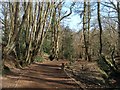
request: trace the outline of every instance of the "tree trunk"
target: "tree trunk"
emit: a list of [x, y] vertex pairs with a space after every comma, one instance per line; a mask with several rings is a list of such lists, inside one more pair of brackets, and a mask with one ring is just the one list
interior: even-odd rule
[[117, 8], [118, 12], [117, 10], [118, 14], [118, 47], [119, 57], [120, 55], [120, 2], [118, 0], [117, 4]]
[[88, 41], [87, 39], [88, 43], [88, 61], [91, 61], [90, 48], [90, 38], [89, 40], [90, 36], [90, 25], [91, 13], [91, 9], [90, 0], [88, 2]]
[[100, 32], [100, 38], [99, 36], [100, 43], [100, 47], [99, 52], [101, 56], [102, 52], [102, 28], [101, 21], [100, 16], [101, 18], [100, 13], [100, 2], [98, 1], [97, 3], [98, 7], [97, 11], [98, 15], [98, 21]]
[[86, 12], [87, 14], [86, 10], [87, 12], [87, 7], [86, 0], [84, 0], [84, 9], [83, 22], [83, 34], [84, 40], [84, 44], [85, 48], [84, 46], [85, 50], [85, 60], [88, 60], [88, 51], [87, 38], [87, 24], [86, 26], [87, 21]]

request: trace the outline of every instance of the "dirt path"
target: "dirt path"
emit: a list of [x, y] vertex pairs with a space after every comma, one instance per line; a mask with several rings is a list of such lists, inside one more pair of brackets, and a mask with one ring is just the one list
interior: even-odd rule
[[36, 89], [38, 88], [40, 90], [81, 90], [79, 89], [78, 89], [78, 85], [70, 78], [67, 76], [63, 70], [61, 70], [61, 63], [66, 62], [64, 61], [47, 61], [43, 63], [35, 63], [26, 68], [22, 70], [17, 70], [17, 69], [12, 71], [12, 73], [3, 77], [2, 80], [3, 88], [32, 88]]

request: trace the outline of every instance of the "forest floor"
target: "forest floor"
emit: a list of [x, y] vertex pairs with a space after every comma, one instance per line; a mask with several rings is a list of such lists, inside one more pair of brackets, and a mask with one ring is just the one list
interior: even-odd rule
[[[83, 90], [80, 88], [86, 88], [90, 90], [109, 90], [110, 86], [109, 88], [105, 83], [103, 79], [98, 71], [98, 67], [97, 67], [96, 63], [92, 62], [82, 61], [77, 61], [73, 63], [70, 65], [69, 66], [68, 61], [63, 60], [59, 60], [49, 61], [48, 60], [41, 63], [40, 62], [36, 62], [27, 67], [26, 67], [23, 69], [21, 69], [11, 68], [11, 72], [7, 74], [2, 77], [2, 86], [3, 88], [7, 88], [8, 90], [11, 88], [25, 89], [25, 90], [29, 88], [41, 90]], [[63, 62], [66, 66], [65, 65], [65, 70], [63, 70], [62, 71], [61, 66]], [[117, 82], [114, 80], [111, 81], [112, 85]], [[101, 88], [103, 89], [100, 89]], [[106, 89], [107, 88], [109, 89]]]

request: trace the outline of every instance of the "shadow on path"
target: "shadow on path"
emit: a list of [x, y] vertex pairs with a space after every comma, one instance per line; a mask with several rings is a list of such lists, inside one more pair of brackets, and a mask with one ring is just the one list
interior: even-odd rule
[[[74, 88], [78, 88], [78, 85], [71, 79], [65, 74], [63, 70], [61, 70], [60, 65], [61, 67], [61, 62], [49, 62], [45, 63], [35, 63], [30, 66], [29, 67], [22, 70], [21, 69], [21, 74], [19, 75], [14, 73], [14, 74], [7, 75], [12, 77], [7, 77], [6, 75], [7, 79], [6, 82], [3, 78], [4, 85], [2, 86], [5, 88], [8, 86], [6, 85], [14, 86], [9, 84], [15, 84], [13, 80], [13, 82], [14, 83], [7, 83], [8, 80], [12, 80], [12, 78], [16, 77], [17, 76], [18, 76], [17, 79], [19, 78], [19, 79], [16, 83], [16, 88], [41, 88], [41, 87], [44, 88], [49, 88], [48, 90], [50, 90], [50, 88], [53, 88], [52, 90], [56, 89], [55, 90], [57, 89], [55, 88], [59, 88], [60, 90], [64, 88], [64, 90], [73, 90], [71, 89], [75, 90], [73, 89], [77, 90]], [[14, 87], [10, 87], [8, 88], [12, 88]], [[39, 89], [41, 90], [43, 89]]]

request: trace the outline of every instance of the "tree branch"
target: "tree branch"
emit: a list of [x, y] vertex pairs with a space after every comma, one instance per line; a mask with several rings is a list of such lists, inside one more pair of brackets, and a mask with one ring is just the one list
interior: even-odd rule
[[61, 17], [60, 21], [69, 16], [72, 14], [72, 9], [75, 4], [75, 3], [74, 1], [70, 7], [70, 12], [66, 15], [62, 17]]

